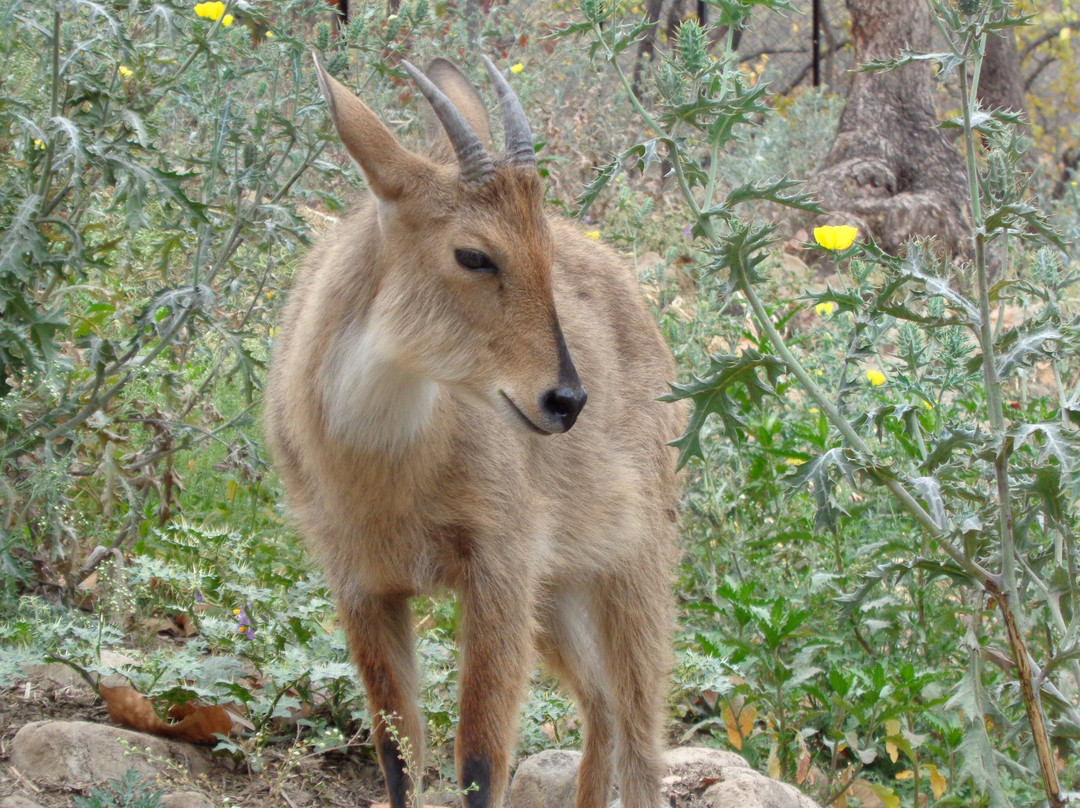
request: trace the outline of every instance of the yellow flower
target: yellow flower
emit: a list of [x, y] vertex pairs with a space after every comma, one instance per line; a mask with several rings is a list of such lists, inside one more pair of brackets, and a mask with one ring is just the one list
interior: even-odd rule
[[[219, 20], [225, 13], [225, 3], [218, 0], [210, 2], [202, 2], [195, 5], [194, 9], [197, 16], [203, 17], [215, 21]], [[227, 23], [222, 24], [231, 24], [231, 20]]]
[[836, 304], [832, 301], [823, 301], [815, 306], [815, 312], [821, 317], [826, 317], [832, 315], [836, 309]]
[[876, 369], [870, 369], [866, 371], [866, 377], [873, 386], [880, 386], [886, 384], [886, 377], [884, 373]]
[[134, 71], [128, 67], [124, 65], [120, 65], [118, 68], [118, 72], [120, 76], [126, 78], [132, 76]]
[[814, 239], [819, 245], [828, 250], [845, 250], [853, 244], [858, 234], [858, 229], [848, 225], [824, 226], [814, 228]]
[[268, 30], [267, 32], [266, 30], [265, 37], [268, 38], [274, 38], [274, 35], [275, 36], [273, 32]]
[[523, 72], [524, 68], [523, 64], [519, 62], [510, 67], [510, 72], [514, 74], [518, 74]]
[[231, 26], [234, 21], [234, 16], [230, 14], [225, 14], [222, 20], [222, 25], [225, 27]]
[[592, 230], [588, 231], [584, 231], [584, 237], [594, 240], [600, 240], [601, 234], [599, 230]]
[[46, 144], [40, 139], [34, 139], [33, 144], [33, 148], [40, 150], [46, 150]]

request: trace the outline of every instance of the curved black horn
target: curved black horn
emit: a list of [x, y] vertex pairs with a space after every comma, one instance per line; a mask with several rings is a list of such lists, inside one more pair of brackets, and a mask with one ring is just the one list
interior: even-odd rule
[[494, 175], [494, 163], [480, 139], [464, 117], [445, 94], [440, 90], [419, 70], [404, 59], [399, 62], [409, 74], [440, 120], [459, 161], [462, 181], [472, 185], [483, 185]]
[[500, 71], [485, 54], [483, 59], [496, 89], [504, 124], [507, 157], [512, 164], [536, 166], [536, 159], [533, 138], [527, 119], [520, 101]]

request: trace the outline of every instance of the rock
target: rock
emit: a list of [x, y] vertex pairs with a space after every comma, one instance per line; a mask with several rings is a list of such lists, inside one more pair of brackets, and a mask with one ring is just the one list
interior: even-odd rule
[[[742, 757], [732, 752], [703, 748], [670, 749], [664, 756], [669, 772], [662, 780], [663, 804], [679, 808], [819, 808], [816, 804], [792, 786], [771, 779], [751, 768]], [[577, 769], [581, 759], [580, 752], [546, 751], [527, 759], [519, 765], [510, 789], [509, 802], [511, 808], [570, 808], [574, 801]]]
[[10, 795], [6, 797], [0, 797], [0, 808], [43, 808], [39, 804], [21, 795]]
[[[17, 732], [11, 743], [11, 762], [23, 775], [36, 784], [48, 788], [83, 789], [119, 778], [133, 765], [143, 777], [151, 777], [174, 764], [196, 776], [209, 770], [209, 765], [204, 753], [189, 744], [171, 741], [111, 726], [86, 722], [47, 721], [27, 724]], [[149, 750], [149, 754], [127, 754], [128, 749]]]
[[[70, 687], [91, 689], [89, 685], [72, 667], [63, 663], [55, 662], [39, 665], [27, 665], [22, 668], [25, 675], [36, 680], [49, 683], [57, 687]], [[125, 655], [104, 648], [100, 655], [100, 662], [103, 667], [114, 669], [136, 664], [135, 660]], [[96, 674], [90, 674], [96, 678]]]
[[[732, 752], [697, 747], [668, 750], [665, 757], [670, 772], [661, 785], [666, 802], [678, 808], [818, 808], [814, 802], [790, 785], [773, 780], [751, 768], [742, 757]], [[703, 790], [703, 783], [711, 783]]]
[[192, 791], [185, 792], [177, 792], [169, 794], [163, 797], [161, 801], [162, 808], [215, 808], [215, 803], [200, 792]]
[[509, 805], [513, 808], [570, 808], [574, 804], [577, 772], [582, 756], [579, 751], [547, 750], [526, 759], [518, 766], [511, 784], [509, 794]]

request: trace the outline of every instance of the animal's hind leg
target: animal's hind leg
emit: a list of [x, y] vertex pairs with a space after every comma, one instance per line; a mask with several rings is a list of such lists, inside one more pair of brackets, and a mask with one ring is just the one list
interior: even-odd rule
[[658, 808], [661, 798], [663, 716], [667, 679], [671, 661], [670, 636], [672, 613], [667, 577], [663, 564], [638, 562], [625, 564], [618, 572], [599, 577], [594, 590], [598, 635], [601, 639], [615, 727], [615, 762], [621, 802], [624, 808]]
[[350, 649], [364, 681], [373, 722], [376, 747], [385, 778], [391, 808], [406, 808], [408, 795], [419, 783], [423, 768], [424, 738], [423, 726], [417, 703], [416, 668], [411, 612], [407, 596], [362, 597], [358, 602], [339, 604], [339, 611], [343, 620]]
[[606, 673], [601, 658], [602, 651], [595, 637], [596, 628], [590, 614], [590, 605], [572, 591], [557, 591], [551, 595], [538, 645], [547, 665], [574, 697], [583, 725], [583, 753], [578, 775], [575, 808], [606, 808], [610, 801], [611, 789], [612, 715], [606, 691]]

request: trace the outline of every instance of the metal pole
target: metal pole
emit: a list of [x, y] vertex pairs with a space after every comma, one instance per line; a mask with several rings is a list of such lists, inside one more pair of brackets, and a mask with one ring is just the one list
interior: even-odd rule
[[812, 0], [812, 82], [814, 87], [819, 87], [821, 82], [820, 69], [820, 49], [821, 27], [821, 0]]

